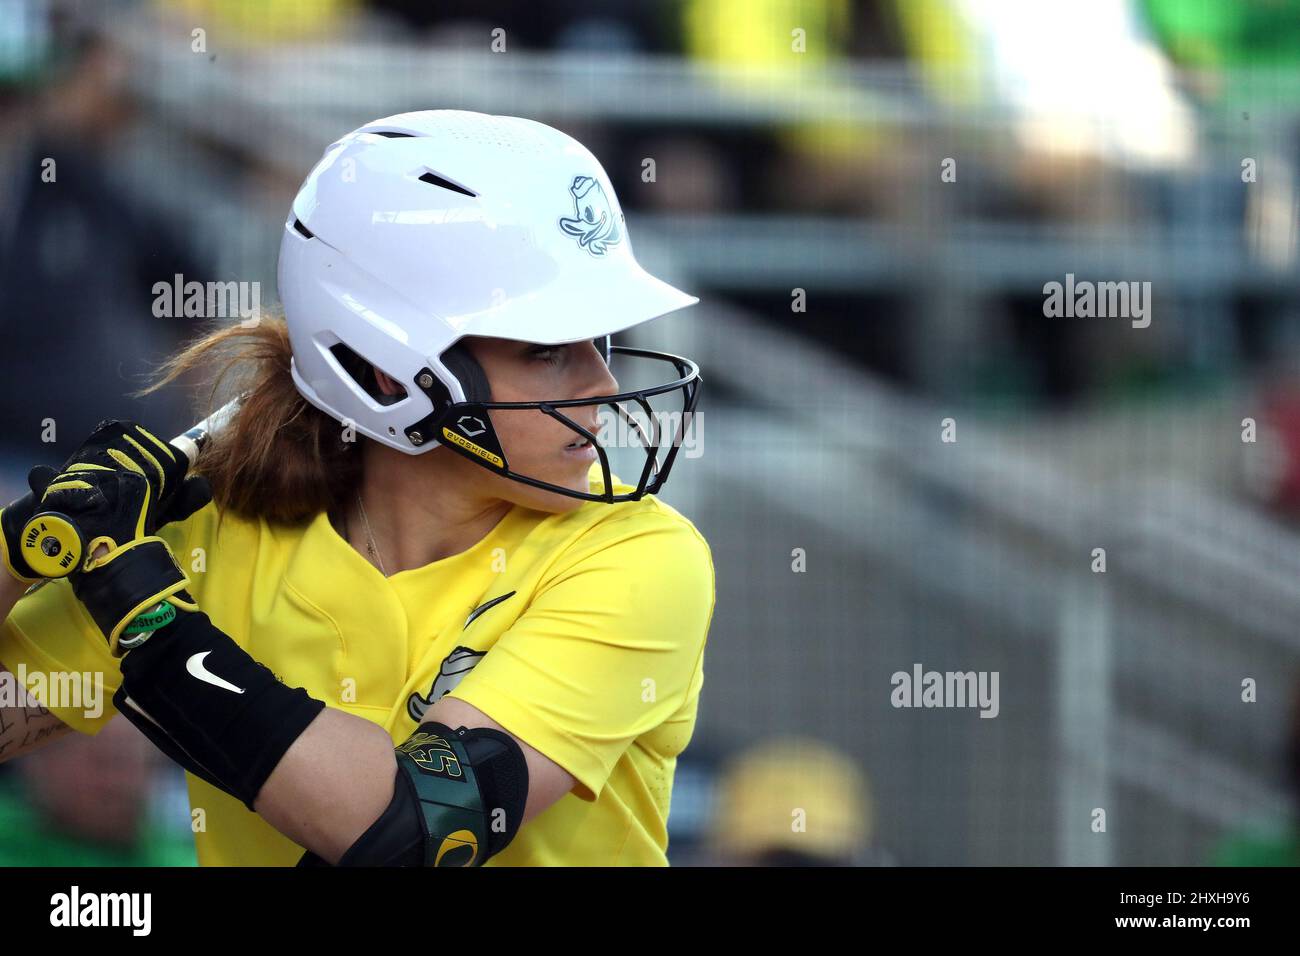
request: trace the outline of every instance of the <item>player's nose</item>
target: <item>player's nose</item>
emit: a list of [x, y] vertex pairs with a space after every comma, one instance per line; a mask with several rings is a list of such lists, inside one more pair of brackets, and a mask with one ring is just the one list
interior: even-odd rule
[[594, 342], [587, 342], [579, 351], [581, 361], [576, 364], [580, 381], [575, 398], [597, 397], [617, 393], [619, 389], [619, 384]]

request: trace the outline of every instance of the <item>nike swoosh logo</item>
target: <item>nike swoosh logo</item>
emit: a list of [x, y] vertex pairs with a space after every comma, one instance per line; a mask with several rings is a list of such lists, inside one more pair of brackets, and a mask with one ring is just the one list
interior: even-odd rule
[[461, 630], [467, 629], [470, 624], [479, 616], [486, 611], [503, 602], [518, 592], [512, 590], [511, 592], [493, 599], [485, 603], [472, 611]]
[[219, 688], [239, 694], [244, 694], [245, 690], [210, 672], [204, 665], [204, 659], [212, 652], [208, 651], [194, 654], [186, 661], [186, 668], [189, 674], [199, 680], [203, 681]]

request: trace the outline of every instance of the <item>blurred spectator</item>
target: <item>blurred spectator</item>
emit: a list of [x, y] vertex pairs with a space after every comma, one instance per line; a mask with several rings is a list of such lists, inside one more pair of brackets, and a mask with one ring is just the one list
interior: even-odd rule
[[949, 0], [977, 52], [978, 82], [994, 100], [1012, 112], [1016, 137], [1034, 156], [1083, 165], [1094, 159], [1140, 168], [1176, 169], [1190, 163], [1196, 146], [1194, 115], [1174, 85], [1174, 74], [1165, 57], [1147, 35], [1144, 22], [1128, 0], [1060, 0], [1051, 4], [1006, 2], [1002, 0]]
[[[723, 69], [721, 85], [754, 102], [789, 103], [796, 111], [810, 107], [843, 108], [844, 115], [785, 124], [774, 129], [779, 148], [766, 164], [768, 204], [775, 208], [842, 215], [862, 211], [897, 211], [899, 178], [905, 174], [912, 155], [901, 131], [851, 115], [869, 102], [867, 95], [843, 71], [859, 51], [855, 38], [862, 26], [872, 35], [871, 55], [881, 54], [881, 37], [895, 38], [892, 4], [821, 0], [687, 0], [682, 5], [682, 40], [684, 51], [699, 63]], [[753, 156], [737, 157], [740, 163], [753, 163]], [[901, 56], [901, 48], [892, 45], [888, 51]]]
[[[1214, 111], [1245, 132], [1250, 130], [1252, 112], [1266, 115], [1262, 129], [1256, 120], [1255, 138], [1249, 140], [1249, 153], [1268, 174], [1259, 176], [1246, 191], [1246, 233], [1249, 249], [1263, 261], [1281, 270], [1293, 269], [1297, 258], [1296, 231], [1297, 155], [1300, 151], [1300, 125], [1295, 118], [1300, 96], [1295, 78], [1300, 62], [1300, 0], [1236, 0], [1232, 3], [1190, 3], [1183, 0], [1140, 0], [1138, 6], [1157, 40], [1174, 63], [1184, 69], [1183, 81], [1207, 112]], [[1267, 135], [1269, 114], [1286, 116], [1286, 133], [1279, 145], [1276, 135]]]
[[736, 209], [740, 204], [741, 190], [732, 169], [741, 162], [737, 157], [731, 159], [708, 139], [702, 136], [669, 134], [662, 139], [645, 139], [638, 144], [641, 149], [639, 156], [628, 156], [622, 164], [624, 170], [640, 170], [642, 158], [653, 158], [657, 167], [654, 182], [643, 182], [639, 176], [625, 176], [626, 185], [619, 193], [640, 201], [627, 204], [665, 213], [700, 215]]
[[179, 772], [162, 758], [149, 741], [124, 719], [114, 719], [96, 736], [71, 734], [16, 762], [0, 786], [0, 866], [195, 866], [194, 845], [186, 830], [154, 821], [150, 813], [163, 774]]
[[493, 39], [491, 30], [504, 29], [508, 50], [562, 49], [606, 52], [663, 51], [669, 38], [673, 3], [662, 0], [627, 0], [616, 5], [598, 0], [556, 0], [523, 4], [499, 0], [441, 0], [437, 4], [419, 0], [369, 0], [370, 9], [388, 16], [405, 27], [419, 30], [436, 43], [485, 50]]
[[[0, 500], [7, 501], [25, 489], [24, 476], [32, 464], [60, 464], [101, 419], [122, 417], [143, 421], [161, 433], [174, 434], [189, 425], [185, 408], [174, 389], [139, 400], [125, 396], [145, 384], [144, 375], [184, 340], [190, 319], [154, 316], [153, 284], [181, 275], [202, 280], [181, 236], [165, 221], [149, 213], [138, 197], [122, 197], [112, 175], [114, 143], [133, 120], [124, 58], [94, 30], [55, 19], [52, 6], [40, 0], [21, 0], [22, 42], [0, 43], [0, 55], [11, 59], [0, 67], [0, 329], [6, 361], [0, 384]], [[44, 442], [46, 419], [56, 424], [55, 442]]]
[[209, 0], [155, 0], [156, 5], [170, 18], [182, 22], [188, 27], [200, 27], [240, 41], [255, 43], [281, 43], [335, 36], [360, 4], [360, 0]]
[[733, 760], [723, 775], [714, 804], [713, 847], [715, 864], [746, 866], [847, 866], [886, 862], [889, 856], [872, 848], [874, 807], [867, 778], [850, 758], [819, 740], [792, 737], [765, 740], [745, 750]]

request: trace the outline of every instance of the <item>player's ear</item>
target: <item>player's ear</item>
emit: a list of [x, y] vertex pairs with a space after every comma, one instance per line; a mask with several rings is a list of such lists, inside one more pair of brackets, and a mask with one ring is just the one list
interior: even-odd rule
[[405, 390], [394, 380], [381, 370], [375, 368], [374, 372], [376, 380], [381, 391], [386, 395], [399, 395], [404, 394]]

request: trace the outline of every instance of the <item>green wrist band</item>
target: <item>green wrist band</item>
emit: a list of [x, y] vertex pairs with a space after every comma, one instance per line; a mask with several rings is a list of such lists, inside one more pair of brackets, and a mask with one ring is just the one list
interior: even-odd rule
[[123, 636], [149, 633], [162, 627], [174, 620], [177, 612], [174, 606], [169, 602], [164, 600], [152, 610], [137, 615], [123, 631]]

